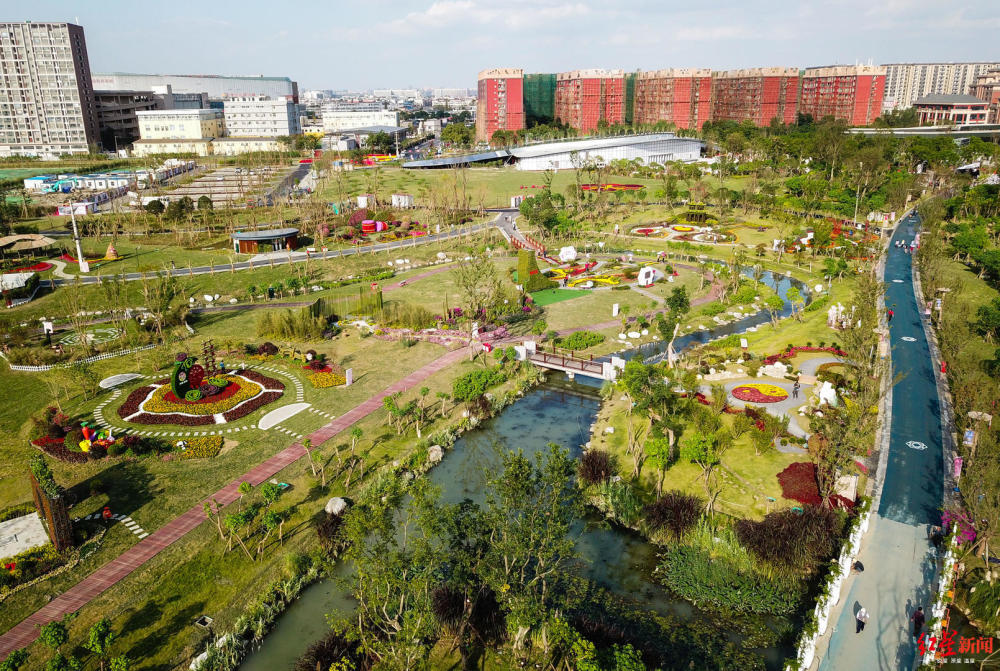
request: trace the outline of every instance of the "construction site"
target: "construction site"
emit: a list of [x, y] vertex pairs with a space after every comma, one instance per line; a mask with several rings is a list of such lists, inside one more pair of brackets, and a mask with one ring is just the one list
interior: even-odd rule
[[291, 178], [294, 168], [286, 166], [261, 166], [252, 168], [232, 167], [223, 167], [204, 174], [190, 182], [152, 194], [142, 196], [142, 207], [154, 200], [159, 200], [165, 204], [186, 196], [196, 203], [204, 196], [210, 199], [214, 208], [235, 208], [260, 207], [273, 205], [277, 193], [283, 189]]

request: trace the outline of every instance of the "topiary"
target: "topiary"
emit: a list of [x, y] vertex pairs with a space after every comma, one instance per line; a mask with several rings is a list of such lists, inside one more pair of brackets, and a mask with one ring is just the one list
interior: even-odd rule
[[196, 389], [186, 391], [184, 398], [185, 401], [193, 402], [198, 401], [202, 399], [203, 395], [201, 391]]
[[219, 393], [220, 389], [215, 385], [208, 382], [203, 382], [200, 386], [198, 390], [202, 393], [203, 397], [210, 397], [215, 395]]
[[70, 430], [66, 435], [64, 439], [64, 446], [69, 450], [75, 452], [80, 452], [81, 450], [79, 445], [84, 439], [83, 433], [81, 428], [77, 427]]
[[229, 382], [227, 378], [220, 376], [208, 378], [207, 382], [217, 387], [221, 390], [228, 386]]

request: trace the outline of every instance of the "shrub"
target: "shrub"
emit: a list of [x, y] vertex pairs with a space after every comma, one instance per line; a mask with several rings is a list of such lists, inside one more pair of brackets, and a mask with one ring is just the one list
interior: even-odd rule
[[629, 482], [622, 480], [614, 482], [609, 481], [599, 485], [599, 491], [607, 503], [609, 509], [615, 519], [627, 526], [632, 526], [638, 521], [641, 508], [641, 503], [635, 490]]
[[84, 439], [83, 433], [81, 428], [74, 428], [67, 433], [64, 439], [64, 444], [66, 449], [73, 452], [80, 452], [81, 450], [79, 445]]
[[488, 370], [478, 369], [469, 372], [456, 379], [453, 384], [453, 398], [458, 402], [467, 402], [474, 401], [482, 397], [490, 387], [500, 384], [505, 380], [502, 372], [496, 369]]
[[614, 467], [611, 456], [605, 451], [594, 449], [583, 452], [578, 469], [578, 473], [581, 480], [588, 485], [593, 485], [602, 483], [608, 480], [614, 472]]
[[220, 392], [220, 388], [217, 386], [208, 382], [203, 382], [199, 387], [198, 391], [201, 393], [203, 397], [210, 397], [215, 395]]
[[330, 554], [336, 553], [343, 547], [344, 541], [341, 531], [343, 526], [343, 517], [339, 515], [334, 515], [324, 512], [323, 517], [316, 526], [317, 533], [320, 544], [324, 551]]
[[810, 462], [796, 462], [787, 467], [776, 476], [782, 488], [782, 494], [783, 498], [797, 501], [803, 504], [817, 506], [822, 503], [819, 492], [815, 465]]
[[[66, 557], [58, 553], [51, 543], [27, 550], [16, 555], [0, 559], [0, 576], [4, 576], [4, 582], [0, 583], [0, 593], [4, 593], [16, 585], [30, 581], [51, 571], [65, 563]], [[13, 565], [13, 569], [3, 569], [9, 565]]]
[[656, 501], [643, 507], [643, 516], [648, 527], [654, 532], [667, 531], [676, 541], [696, 524], [704, 507], [704, 501], [697, 496], [685, 493], [678, 490], [672, 490], [666, 492]]
[[367, 668], [359, 663], [361, 658], [358, 649], [358, 643], [349, 639], [340, 631], [334, 630], [328, 632], [323, 638], [308, 647], [305, 653], [295, 662], [294, 671], [314, 671], [318, 669], [344, 669]]
[[203, 395], [201, 391], [197, 389], [190, 389], [185, 393], [184, 400], [186, 401], [193, 402], [198, 401], [202, 399]]
[[831, 509], [806, 504], [801, 515], [789, 509], [770, 513], [761, 522], [745, 519], [736, 522], [735, 530], [740, 543], [759, 558], [777, 565], [808, 570], [830, 559], [835, 553], [844, 525], [844, 515]]
[[579, 350], [586, 349], [601, 343], [605, 340], [605, 336], [599, 333], [588, 331], [577, 331], [564, 338], [557, 339], [557, 345], [570, 350]]
[[703, 314], [709, 317], [714, 316], [720, 314], [725, 311], [725, 307], [719, 301], [714, 301], [703, 306]]
[[276, 356], [279, 350], [277, 346], [270, 342], [265, 342], [258, 347], [256, 352], [258, 355], [269, 356]]

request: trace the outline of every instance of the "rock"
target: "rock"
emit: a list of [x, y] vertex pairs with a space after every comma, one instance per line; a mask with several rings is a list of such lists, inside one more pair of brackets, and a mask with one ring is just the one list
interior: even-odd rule
[[432, 464], [436, 464], [441, 462], [443, 458], [443, 448], [439, 445], [432, 445], [428, 450], [428, 463]]
[[613, 434], [616, 432], [615, 431], [614, 427], [610, 426], [609, 426], [605, 428], [604, 433], [607, 434]]
[[213, 295], [206, 294], [202, 296], [206, 303], [207, 302], [211, 303], [214, 299]]
[[559, 252], [558, 257], [561, 262], [566, 263], [574, 261], [577, 259], [577, 252], [574, 246], [567, 246], [561, 248]]
[[649, 330], [647, 329], [642, 329], [641, 331], [641, 335], [646, 336], [649, 334]]
[[333, 497], [335, 498], [330, 498], [326, 504], [324, 509], [327, 514], [334, 515], [340, 515], [347, 509], [348, 505], [347, 501], [343, 498], [339, 497]]
[[229, 301], [230, 304], [235, 304], [239, 301], [235, 298], [231, 298]]

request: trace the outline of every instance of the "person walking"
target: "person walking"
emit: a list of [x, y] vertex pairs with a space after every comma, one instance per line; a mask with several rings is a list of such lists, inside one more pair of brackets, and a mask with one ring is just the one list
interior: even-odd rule
[[798, 381], [797, 381], [793, 384], [792, 391], [792, 395], [794, 399], [797, 399], [799, 394], [800, 385]]
[[894, 316], [894, 312], [892, 309], [888, 309], [887, 312], [887, 322], [891, 322]]
[[916, 641], [918, 639], [925, 621], [925, 617], [922, 606], [918, 606], [916, 610], [910, 618], [913, 624], [913, 637]]
[[865, 626], [868, 621], [870, 617], [868, 612], [863, 606], [856, 615], [856, 633], [860, 633], [864, 630]]

